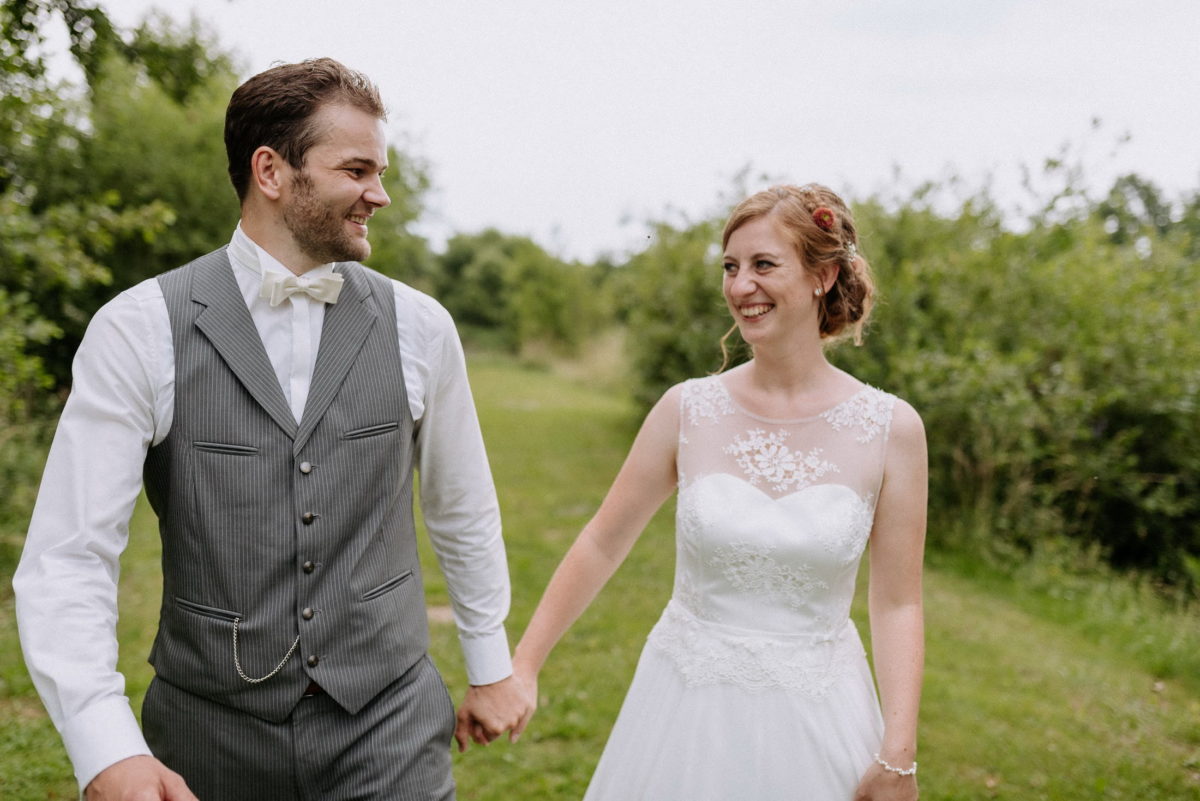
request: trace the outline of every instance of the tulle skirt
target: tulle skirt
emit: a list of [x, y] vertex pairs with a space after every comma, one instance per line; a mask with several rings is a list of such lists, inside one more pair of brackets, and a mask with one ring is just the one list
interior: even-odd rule
[[865, 656], [854, 661], [838, 681], [817, 697], [783, 687], [746, 687], [733, 683], [687, 684], [669, 656], [650, 644], [643, 651], [629, 691], [586, 794], [587, 801], [849, 801], [881, 742], [883, 726], [878, 701]]

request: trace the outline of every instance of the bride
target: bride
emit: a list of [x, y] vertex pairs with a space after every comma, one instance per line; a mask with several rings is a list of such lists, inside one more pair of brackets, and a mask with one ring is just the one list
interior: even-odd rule
[[[559, 565], [514, 655], [514, 672], [536, 704], [537, 676], [550, 651], [620, 565], [653, 513], [677, 490], [675, 585], [671, 599], [648, 639], [632, 683], [584, 801], [701, 801], [705, 799], [774, 799], [904, 801], [916, 800], [916, 734], [924, 649], [921, 587], [927, 476], [924, 430], [910, 405], [830, 365], [824, 347], [840, 335], [861, 336], [874, 288], [848, 207], [832, 190], [813, 185], [774, 187], [743, 200], [725, 226], [723, 294], [738, 331], [753, 350], [753, 360], [721, 374], [686, 381], [668, 390], [649, 414], [607, 496]], [[869, 608], [875, 682], [849, 611], [860, 558], [869, 545]]]

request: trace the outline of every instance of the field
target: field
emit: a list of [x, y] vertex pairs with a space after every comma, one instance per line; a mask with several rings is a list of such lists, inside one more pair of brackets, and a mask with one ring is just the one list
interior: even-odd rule
[[[931, 555], [926, 581], [928, 651], [920, 746], [922, 798], [934, 801], [974, 799], [1163, 801], [1200, 798], [1200, 619], [1195, 610], [1173, 606], [1126, 579], [1052, 574], [1035, 566], [1006, 574], [957, 555]], [[508, 634], [516, 640], [558, 558], [598, 504], [636, 429], [633, 411], [613, 384], [496, 357], [478, 357], [471, 361], [472, 379], [503, 509], [514, 594]], [[454, 757], [460, 799], [579, 799], [606, 739], [645, 636], [669, 594], [673, 561], [671, 508], [662, 509], [608, 588], [553, 654], [541, 679], [541, 709], [521, 743], [501, 742]], [[8, 582], [0, 590], [0, 797], [9, 801], [76, 798], [68, 763], [20, 661]], [[136, 708], [149, 680], [147, 654], [158, 607], [157, 542], [153, 517], [139, 506], [122, 568], [121, 663]], [[464, 691], [464, 676], [454, 628], [444, 621], [445, 589], [427, 551], [434, 656], [457, 699]], [[861, 600], [854, 613], [866, 635]]]

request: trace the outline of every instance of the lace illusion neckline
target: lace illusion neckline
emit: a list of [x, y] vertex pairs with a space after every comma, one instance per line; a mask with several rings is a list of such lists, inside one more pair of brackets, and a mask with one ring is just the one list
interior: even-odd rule
[[713, 375], [712, 379], [731, 407], [741, 414], [752, 419], [765, 423], [779, 425], [807, 423], [828, 418], [842, 408], [852, 403], [873, 389], [870, 385], [860, 382], [860, 387], [853, 393], [842, 400], [823, 410], [811, 415], [793, 418], [774, 418], [755, 413], [747, 409], [735, 399], [726, 386], [720, 375]]

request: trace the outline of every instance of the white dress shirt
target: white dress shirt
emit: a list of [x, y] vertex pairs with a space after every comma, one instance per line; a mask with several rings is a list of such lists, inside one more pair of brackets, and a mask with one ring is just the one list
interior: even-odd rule
[[[123, 676], [117, 672], [117, 583], [120, 555], [128, 540], [128, 523], [141, 488], [146, 449], [164, 440], [172, 424], [174, 400], [174, 351], [167, 308], [157, 279], [149, 279], [120, 294], [98, 311], [89, 325], [73, 363], [73, 385], [51, 447], [22, 557], [14, 577], [17, 616], [25, 659], [35, 684], [62, 738], [82, 788], [107, 766], [130, 756], [150, 753], [125, 695]], [[471, 684], [490, 684], [512, 674], [504, 621], [509, 610], [510, 589], [497, 500], [467, 378], [463, 353], [451, 317], [435, 299], [393, 280], [398, 338], [408, 399], [416, 428], [416, 465], [420, 478], [420, 505], [433, 548], [446, 579]], [[299, 292], [275, 307], [259, 297], [262, 271], [287, 270], [237, 227], [228, 250], [233, 271], [280, 384], [298, 422], [304, 410], [324, 321], [325, 305]], [[307, 273], [314, 276], [333, 272], [330, 264]]]

